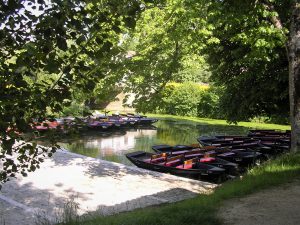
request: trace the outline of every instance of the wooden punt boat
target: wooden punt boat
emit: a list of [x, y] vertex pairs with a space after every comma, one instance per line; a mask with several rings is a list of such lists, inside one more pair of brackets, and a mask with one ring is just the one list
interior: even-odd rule
[[274, 153], [282, 153], [290, 150], [290, 141], [288, 140], [281, 139], [279, 140], [261, 140], [261, 144], [264, 146], [268, 147], [272, 149]]
[[87, 124], [87, 126], [89, 129], [96, 130], [106, 130], [113, 127], [114, 126], [113, 123], [107, 122], [94, 121], [92, 122]]
[[256, 136], [256, 137], [261, 136], [285, 136], [290, 137], [291, 133], [291, 131], [289, 130], [284, 131], [272, 130], [250, 130], [248, 135], [249, 137]]
[[140, 126], [146, 125], [150, 125], [158, 121], [158, 120], [153, 118], [149, 118], [141, 117], [143, 118], [138, 118], [138, 125], [142, 125]]
[[223, 147], [228, 146], [234, 146], [247, 147], [256, 146], [259, 144], [260, 140], [252, 138], [246, 137], [245, 138], [232, 136], [216, 136], [210, 137], [202, 136], [197, 139], [197, 141], [203, 146], [219, 146]]
[[203, 149], [198, 150], [196, 149], [188, 151], [182, 153], [179, 151], [174, 152], [172, 153], [168, 153], [168, 156], [172, 157], [181, 155], [186, 159], [192, 159], [197, 158], [199, 159], [201, 163], [205, 163], [210, 165], [225, 169], [227, 173], [232, 175], [236, 175], [239, 169], [238, 168], [238, 164], [225, 160], [217, 156], [219, 155], [215, 154], [209, 154], [206, 149], [206, 151], [203, 151]]
[[32, 125], [33, 130], [35, 130], [39, 132], [45, 132], [51, 130], [61, 130], [62, 132], [63, 128], [63, 125], [62, 125], [56, 121], [45, 121], [41, 123], [36, 123]]
[[168, 152], [172, 152], [186, 150], [191, 150], [196, 148], [197, 147], [186, 145], [177, 145], [173, 146], [164, 144], [160, 145], [156, 145], [152, 146], [152, 149], [156, 152], [161, 153]]
[[263, 136], [253, 137], [255, 136], [250, 137], [244, 136], [246, 137], [240, 136], [223, 136], [205, 137], [205, 136], [197, 139], [201, 146], [208, 146], [227, 147], [233, 150], [235, 149], [244, 148], [260, 152], [266, 155], [266, 156], [283, 152], [289, 150], [290, 143], [290, 139], [286, 137], [278, 136]]
[[240, 165], [238, 166], [246, 167], [254, 164], [259, 162], [264, 158], [262, 153], [241, 148], [237, 149], [232, 149], [224, 147], [206, 146], [201, 148], [187, 149], [183, 149], [180, 151], [172, 151], [168, 152], [169, 154], [174, 155], [179, 155], [184, 154], [186, 158], [195, 157], [199, 157], [208, 156], [215, 157], [234, 163]]
[[246, 167], [251, 166], [256, 164], [260, 164], [261, 160], [263, 160], [264, 159], [263, 154], [259, 152], [246, 150], [244, 149], [239, 149], [235, 150], [231, 150], [223, 153], [221, 153], [217, 151], [211, 151], [206, 153], [212, 156], [215, 156], [222, 159], [235, 163], [243, 167]]
[[122, 114], [120, 115], [124, 117], [122, 118], [126, 118], [128, 120], [137, 122], [134, 124], [137, 125], [142, 126], [146, 125], [150, 125], [158, 121], [158, 119], [152, 118], [148, 118], [147, 116], [141, 115], [137, 115], [132, 113], [128, 113], [126, 114]]
[[241, 136], [236, 139], [236, 137], [226, 136], [222, 136], [221, 138], [211, 137], [209, 138], [205, 137], [203, 138], [201, 137], [197, 139], [201, 146], [207, 147], [208, 146], [213, 146], [221, 148], [227, 148], [231, 150], [242, 150], [259, 152], [267, 156], [271, 154], [278, 153], [271, 146], [263, 145], [260, 140], [246, 138], [244, 141]]
[[225, 169], [214, 166], [207, 163], [201, 162], [201, 159], [197, 158], [188, 159], [186, 160], [183, 155], [173, 156], [169, 156], [165, 153], [160, 154], [156, 154], [140, 151], [135, 152], [126, 154], [126, 157], [136, 166], [141, 168], [164, 173], [169, 173], [175, 175], [197, 179], [202, 179], [209, 180], [217, 182], [224, 180], [226, 177]]

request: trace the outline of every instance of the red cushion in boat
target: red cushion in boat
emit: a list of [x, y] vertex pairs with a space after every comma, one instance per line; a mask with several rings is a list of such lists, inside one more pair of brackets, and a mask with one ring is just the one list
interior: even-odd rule
[[186, 164], [188, 165], [184, 165], [184, 169], [192, 169], [193, 165], [194, 164]]
[[36, 126], [34, 127], [38, 130], [48, 130], [48, 127], [42, 126]]
[[201, 157], [200, 162], [211, 162], [215, 160], [216, 159], [211, 157], [205, 157], [207, 158], [202, 158]]
[[182, 165], [184, 164], [178, 166], [175, 168], [184, 169], [192, 169], [192, 166], [194, 165], [190, 164]]

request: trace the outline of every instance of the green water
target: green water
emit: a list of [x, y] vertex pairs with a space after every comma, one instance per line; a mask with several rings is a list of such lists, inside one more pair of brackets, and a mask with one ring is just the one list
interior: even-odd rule
[[87, 156], [125, 164], [132, 165], [125, 156], [126, 153], [132, 152], [140, 150], [152, 152], [151, 146], [159, 144], [167, 144], [171, 145], [182, 144], [188, 144], [197, 143], [196, 138], [202, 135], [211, 136], [209, 135], [224, 134], [230, 135], [237, 134], [247, 134], [248, 128], [237, 126], [214, 125], [202, 124], [184, 121], [160, 120], [153, 125], [156, 127], [146, 128], [140, 128], [122, 129], [117, 131], [95, 132], [89, 132], [81, 134], [80, 136], [72, 139], [65, 139], [59, 144], [70, 151]]

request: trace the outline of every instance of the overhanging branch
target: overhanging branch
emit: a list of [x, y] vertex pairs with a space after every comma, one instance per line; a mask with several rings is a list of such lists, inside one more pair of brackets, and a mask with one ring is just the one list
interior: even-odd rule
[[[283, 28], [282, 22], [279, 16], [271, 16], [270, 19], [273, 25], [277, 28], [282, 30]], [[271, 12], [276, 12], [274, 5], [267, 0], [261, 0], [262, 4], [265, 8], [266, 9]]]
[[[278, 29], [282, 31], [283, 35], [285, 35], [287, 34], [284, 34], [283, 25], [281, 20], [277, 13], [275, 8], [273, 4], [267, 0], [261, 0], [260, 2], [266, 10], [270, 11], [271, 12], [276, 12], [277, 14], [277, 16], [274, 15], [270, 17], [270, 20], [273, 25]], [[288, 51], [288, 47], [287, 40], [285, 46], [286, 53], [287, 57], [289, 53]]]

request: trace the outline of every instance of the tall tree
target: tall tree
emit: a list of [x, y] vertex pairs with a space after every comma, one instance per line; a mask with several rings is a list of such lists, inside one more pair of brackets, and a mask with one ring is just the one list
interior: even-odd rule
[[[153, 7], [147, 7], [137, 22], [135, 32], [128, 35], [124, 42], [128, 47], [129, 50], [133, 50], [135, 54], [131, 57], [127, 57], [125, 76], [126, 91], [133, 91], [136, 95], [136, 99], [137, 107], [142, 110], [147, 110], [154, 107], [152, 103], [157, 103], [160, 98], [160, 92], [166, 83], [171, 80], [177, 80], [185, 74], [178, 75], [178, 71], [187, 70], [191, 67], [187, 64], [192, 63], [192, 58], [204, 61], [203, 57], [199, 56], [200, 50], [203, 45], [199, 39], [208, 32], [205, 19], [205, 6], [204, 1], [199, 1], [192, 4], [190, 0], [166, 0], [160, 4], [153, 5]], [[199, 70], [205, 68], [197, 65]], [[206, 63], [202, 62], [203, 66]]]
[[217, 44], [207, 46], [210, 53], [210, 64], [214, 67], [213, 72], [213, 76], [216, 82], [223, 85], [226, 90], [223, 100], [226, 115], [228, 119], [233, 121], [250, 118], [257, 115], [270, 115], [274, 112], [277, 114], [284, 114], [290, 112], [290, 119], [292, 127], [292, 151], [300, 151], [300, 132], [299, 128], [300, 122], [299, 112], [300, 108], [299, 81], [299, 35], [299, 0], [273, 0], [243, 1], [226, 0], [222, 1], [211, 1], [211, 13], [210, 22], [215, 25], [213, 36], [219, 40]]
[[[232, 122], [249, 119], [258, 116], [290, 118], [292, 126], [292, 150], [299, 149], [300, 141], [299, 126], [300, 122], [299, 107], [299, 50], [299, 0], [252, 0], [246, 1], [228, 0], [194, 1], [196, 0], [174, 1], [166, 1], [166, 7], [156, 8], [145, 12], [141, 23], [149, 24], [150, 29], [138, 31], [141, 43], [137, 48], [141, 54], [131, 61], [133, 65], [130, 71], [139, 71], [136, 76], [132, 76], [135, 86], [134, 91], [142, 87], [140, 92], [142, 103], [148, 98], [150, 93], [160, 89], [161, 85], [166, 83], [172, 77], [160, 69], [159, 65], [166, 66], [176, 58], [177, 64], [172, 65], [173, 74], [182, 66], [181, 59], [188, 56], [191, 52], [196, 52], [209, 55], [208, 60], [213, 73], [212, 77], [215, 84], [223, 87], [225, 91], [221, 99], [225, 116]], [[180, 58], [173, 57], [169, 54], [163, 54], [168, 48], [167, 46], [175, 46], [165, 40], [178, 42], [180, 49]], [[182, 48], [184, 43], [190, 43], [191, 48]], [[143, 65], [138, 62], [148, 62]], [[184, 29], [176, 29], [180, 26]]]
[[300, 152], [300, 0], [295, 0], [292, 2], [291, 13], [291, 20], [289, 40], [287, 44], [288, 53], [289, 61], [289, 83], [290, 105], [291, 124], [292, 130], [292, 150]]
[[[285, 46], [288, 32], [286, 28], [289, 24], [288, 10], [281, 12], [282, 22], [282, 28], [274, 26], [271, 19], [274, 15], [274, 10], [271, 10], [259, 1], [243, 1], [226, 0], [224, 1], [212, 1], [210, 8], [209, 22], [214, 25], [212, 36], [219, 40], [212, 44], [208, 44], [206, 50], [209, 55], [209, 62], [211, 66], [213, 74], [212, 78], [217, 85], [224, 86], [225, 90], [221, 100], [225, 115], [231, 121], [245, 120], [258, 116], [267, 116], [280, 115], [288, 117], [288, 63]], [[285, 7], [278, 0], [276, 8]]]

